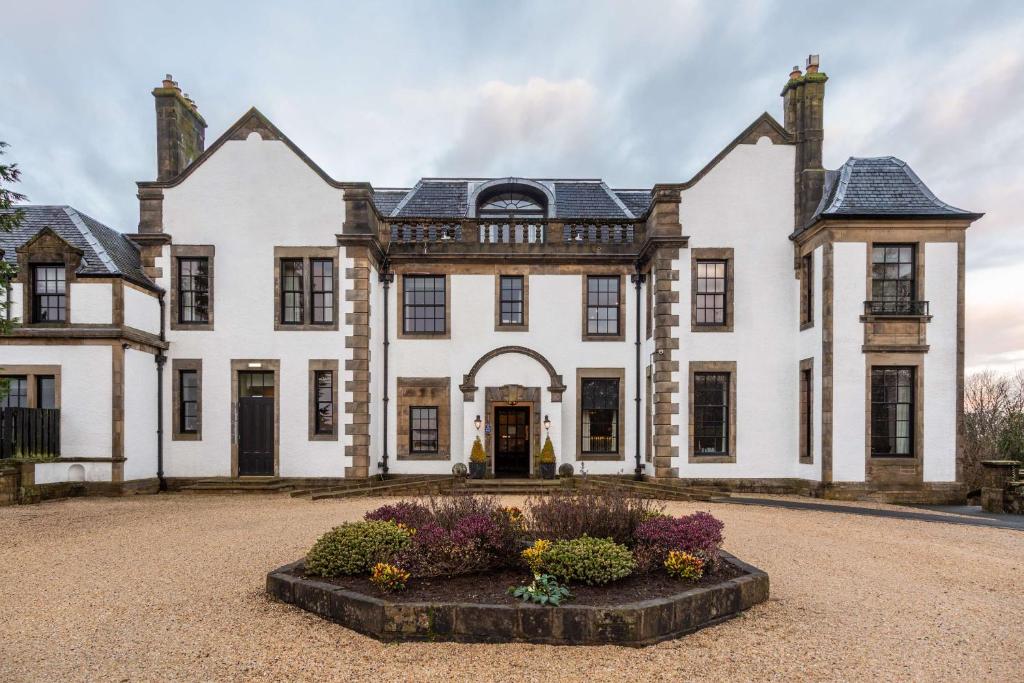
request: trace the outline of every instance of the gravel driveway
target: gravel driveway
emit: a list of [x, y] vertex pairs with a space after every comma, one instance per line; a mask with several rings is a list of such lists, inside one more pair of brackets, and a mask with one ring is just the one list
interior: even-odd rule
[[672, 513], [709, 509], [726, 522], [726, 549], [770, 573], [771, 600], [728, 623], [677, 640], [638, 650], [615, 647], [562, 647], [522, 645], [382, 644], [289, 606], [272, 602], [262, 595], [266, 571], [299, 558], [320, 533], [340, 521], [355, 519], [381, 499], [312, 502], [275, 496], [167, 496], [118, 499], [82, 499], [0, 509], [0, 680], [282, 680], [313, 679], [411, 681], [566, 680], [927, 680], [1020, 681], [1024, 658], [1024, 532], [816, 512], [729, 505], [672, 503]]

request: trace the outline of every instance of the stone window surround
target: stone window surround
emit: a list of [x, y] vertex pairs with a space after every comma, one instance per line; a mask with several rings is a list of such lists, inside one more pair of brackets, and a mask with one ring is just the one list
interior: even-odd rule
[[[627, 326], [625, 300], [626, 302], [625, 275], [620, 273], [608, 272], [589, 272], [581, 275], [582, 295], [582, 342], [618, 342], [625, 341], [625, 330]], [[617, 277], [619, 282], [618, 289], [618, 334], [611, 335], [607, 334], [588, 334], [588, 293], [589, 289], [588, 282], [590, 277]]]
[[[396, 456], [398, 460], [411, 461], [426, 461], [449, 460], [451, 456], [451, 381], [449, 377], [397, 377], [396, 382], [397, 431], [396, 440]], [[434, 453], [413, 453], [410, 447], [410, 407], [438, 407], [438, 451]]]
[[815, 270], [814, 263], [814, 250], [801, 255], [798, 275], [800, 283], [800, 331], [813, 328], [815, 324], [814, 301], [814, 291], [815, 285], [814, 274]]
[[[690, 361], [688, 371], [688, 427], [687, 450], [689, 463], [737, 463], [736, 446], [737, 398], [737, 363], [733, 361]], [[695, 417], [695, 387], [694, 374], [704, 372], [729, 373], [728, 444], [728, 454], [703, 455], [695, 454], [694, 449]]]
[[[280, 414], [281, 386], [280, 359], [230, 359], [231, 405], [231, 474], [232, 478], [238, 478], [239, 462], [238, 414], [239, 392], [239, 371], [253, 371], [272, 372], [274, 377], [274, 435], [273, 439], [274, 457], [274, 476], [278, 475], [279, 471], [280, 445]], [[261, 367], [252, 367], [251, 364], [257, 364]]]
[[[865, 354], [865, 482], [870, 483], [923, 483], [924, 408], [924, 390], [925, 354], [892, 352], [871, 352]], [[914, 390], [913, 457], [897, 456], [889, 457], [872, 455], [871, 406], [871, 375], [873, 367], [914, 367], [915, 382]]]
[[[18, 268], [12, 282], [22, 283], [22, 311], [21, 320], [23, 325], [34, 327], [67, 327], [71, 325], [72, 309], [71, 284], [77, 280], [77, 270], [81, 262], [83, 252], [68, 243], [50, 228], [44, 228], [27, 243], [16, 249]], [[65, 320], [56, 322], [35, 322], [34, 317], [34, 266], [61, 265], [65, 268]]]
[[[308, 421], [308, 441], [338, 441], [339, 407], [338, 375], [339, 363], [337, 359], [326, 359], [322, 360], [310, 359], [308, 363], [309, 400]], [[330, 371], [332, 375], [332, 402], [334, 407], [333, 414], [333, 428], [332, 433], [316, 433], [316, 420], [317, 392], [316, 375], [317, 371]]]
[[56, 408], [61, 408], [61, 365], [25, 364], [22, 365], [6, 365], [0, 366], [0, 377], [25, 376], [27, 381], [27, 400], [29, 409], [38, 407], [37, 387], [38, 388], [37, 378], [43, 376], [54, 376], [54, 404]]
[[[734, 304], [735, 300], [734, 249], [730, 247], [720, 248], [705, 248], [691, 248], [691, 290], [690, 294], [691, 332], [699, 333], [714, 332], [734, 332]], [[721, 325], [697, 324], [697, 265], [698, 261], [722, 261], [726, 262], [725, 323]]]
[[[814, 414], [814, 358], [801, 359], [799, 365], [798, 386], [798, 421], [799, 425], [798, 446], [798, 461], [802, 464], [813, 464], [815, 435], [813, 422]], [[806, 370], [811, 372], [807, 398], [810, 404], [809, 416], [800, 397], [799, 383], [803, 381], [803, 374]], [[808, 416], [811, 422], [809, 426], [805, 423]], [[806, 444], [809, 437], [810, 444]]]
[[[171, 261], [170, 266], [171, 285], [170, 298], [170, 326], [171, 330], [214, 331], [215, 291], [215, 245], [176, 245], [172, 244], [170, 248]], [[208, 280], [208, 321], [204, 323], [184, 323], [179, 321], [179, 274], [178, 259], [183, 258], [200, 258], [204, 256], [207, 260]]]
[[[422, 339], [445, 340], [451, 338], [451, 318], [452, 314], [451, 299], [451, 287], [452, 281], [450, 274], [445, 272], [429, 272], [414, 270], [404, 271], [396, 273], [397, 286], [396, 327], [396, 335], [398, 339]], [[419, 332], [406, 332], [404, 324], [405, 308], [405, 279], [409, 276], [445, 277], [445, 331], [441, 333]]]
[[[274, 294], [274, 331], [339, 331], [339, 282], [342, 275], [339, 271], [339, 247], [298, 246], [294, 247], [275, 246], [273, 258]], [[281, 259], [301, 260], [303, 264], [303, 322], [297, 324], [283, 323], [281, 319]], [[333, 272], [333, 302], [331, 323], [312, 323], [312, 288], [312, 271], [310, 260], [331, 259]]]
[[[625, 457], [625, 443], [627, 439], [625, 428], [626, 391], [625, 380], [625, 368], [577, 368], [576, 375], [576, 399], [575, 403], [576, 417], [576, 460], [581, 461], [623, 461]], [[582, 446], [582, 424], [583, 420], [582, 401], [582, 383], [583, 379], [617, 379], [619, 383], [619, 394], [617, 424], [617, 453], [584, 453]]]
[[[529, 331], [529, 272], [525, 269], [510, 269], [501, 269], [495, 274], [494, 327], [494, 331], [519, 331], [524, 332]], [[522, 278], [523, 285], [522, 289], [523, 301], [523, 324], [501, 324], [501, 279], [505, 276], [517, 276]]]
[[[172, 441], [202, 441], [202, 401], [203, 393], [202, 388], [203, 382], [202, 359], [180, 359], [174, 358], [172, 362], [172, 426], [171, 435]], [[181, 431], [181, 386], [180, 373], [184, 370], [196, 370], [197, 381], [196, 432], [190, 433]]]

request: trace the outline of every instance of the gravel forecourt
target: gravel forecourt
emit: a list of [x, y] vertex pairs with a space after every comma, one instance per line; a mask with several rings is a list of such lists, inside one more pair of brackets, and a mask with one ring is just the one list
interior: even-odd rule
[[1024, 532], [821, 512], [719, 504], [670, 503], [667, 510], [676, 514], [706, 508], [726, 522], [726, 550], [770, 573], [771, 599], [730, 622], [647, 648], [450, 644], [383, 644], [264, 597], [265, 572], [299, 558], [322, 532], [385, 502], [378, 498], [313, 502], [284, 496], [175, 494], [114, 499], [91, 498], [0, 508], [0, 680], [341, 680], [420, 681], [635, 680], [922, 680], [1021, 681], [1024, 662]]

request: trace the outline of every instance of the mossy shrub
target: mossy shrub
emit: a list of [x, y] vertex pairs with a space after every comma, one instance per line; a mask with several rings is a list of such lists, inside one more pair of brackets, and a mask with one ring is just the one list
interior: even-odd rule
[[363, 521], [344, 524], [333, 529], [320, 537], [306, 556], [305, 569], [308, 574], [330, 577], [366, 573], [379, 562], [389, 562], [396, 553], [408, 545], [411, 533], [409, 529], [392, 521]]
[[583, 536], [575, 539], [555, 541], [544, 551], [541, 562], [544, 571], [563, 581], [581, 583], [589, 585], [601, 585], [630, 576], [635, 568], [635, 559], [628, 548], [609, 539], [601, 539]]

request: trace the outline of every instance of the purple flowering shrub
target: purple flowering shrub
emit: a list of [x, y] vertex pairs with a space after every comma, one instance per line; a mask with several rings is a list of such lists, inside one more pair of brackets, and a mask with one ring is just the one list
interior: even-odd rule
[[366, 514], [366, 520], [381, 520], [398, 522], [413, 530], [409, 544], [395, 557], [394, 564], [416, 577], [448, 576], [486, 571], [517, 564], [519, 547], [523, 543], [522, 522], [492, 499], [476, 496], [453, 496], [431, 499], [427, 504], [404, 501], [396, 504], [383, 506]]
[[397, 503], [382, 506], [365, 514], [364, 519], [368, 521], [392, 521], [413, 529], [421, 527], [434, 521], [433, 514], [428, 507], [420, 503], [409, 501], [401, 501]]
[[719, 561], [719, 553], [723, 540], [724, 524], [708, 512], [697, 512], [683, 517], [654, 517], [640, 524], [635, 531], [636, 548], [634, 552], [638, 557], [638, 564], [649, 570], [664, 562], [670, 551], [684, 551], [704, 558], [713, 565], [717, 565]]

